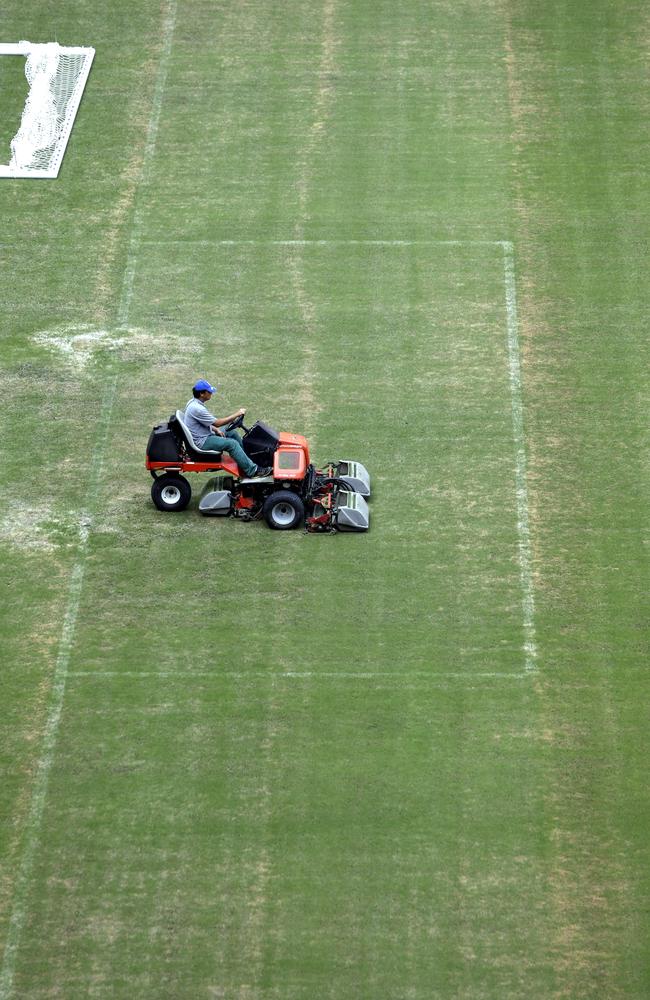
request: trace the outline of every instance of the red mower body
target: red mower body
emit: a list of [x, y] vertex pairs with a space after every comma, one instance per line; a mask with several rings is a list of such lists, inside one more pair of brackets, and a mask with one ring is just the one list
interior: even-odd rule
[[370, 490], [368, 473], [360, 464], [347, 461], [329, 464], [323, 469], [315, 469], [310, 460], [308, 441], [301, 435], [276, 431], [258, 420], [249, 431], [239, 417], [228, 429], [243, 427], [242, 446], [250, 459], [260, 468], [270, 468], [269, 474], [252, 478], [241, 475], [235, 461], [227, 454], [197, 448], [185, 423], [183, 411], [177, 411], [168, 421], [153, 428], [149, 438], [145, 464], [154, 479], [151, 498], [160, 511], [183, 511], [189, 504], [192, 492], [185, 474], [207, 472], [214, 474], [200, 498], [198, 511], [207, 516], [233, 516], [248, 520], [264, 518], [271, 528], [286, 530], [302, 524], [310, 531], [367, 530], [370, 520], [365, 500]]
[[304, 436], [282, 432], [279, 435], [279, 445], [273, 456], [273, 472], [274, 478], [290, 481], [303, 481], [310, 463], [308, 443]]
[[[160, 425], [152, 431], [146, 457], [146, 468], [150, 471], [176, 471], [180, 473], [220, 472], [237, 477], [240, 475], [236, 462], [227, 454], [201, 451], [190, 444], [180, 425], [179, 434], [175, 434], [173, 429], [174, 423], [171, 418], [167, 425]], [[273, 478], [295, 482], [304, 480], [310, 462], [309, 447], [306, 438], [301, 435], [282, 432], [277, 434], [278, 442], [273, 455]], [[155, 441], [157, 436], [166, 438], [164, 443]]]

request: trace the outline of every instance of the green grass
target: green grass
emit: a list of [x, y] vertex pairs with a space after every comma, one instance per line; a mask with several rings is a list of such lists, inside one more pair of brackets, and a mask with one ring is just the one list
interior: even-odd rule
[[[0, 998], [225, 998], [235, 1000], [643, 999], [650, 993], [647, 743], [647, 273], [648, 217], [645, 51], [647, 19], [643, 5], [338, 1], [92, 5], [64, 2], [55, 8], [7, 6], [3, 37], [95, 45], [97, 56], [58, 180], [1, 182], [3, 462], [0, 791]], [[278, 428], [307, 434], [315, 459], [358, 457], [373, 474], [372, 527], [367, 535], [312, 536], [199, 517], [195, 498], [185, 514], [162, 516], [151, 504], [143, 451], [151, 425], [185, 403], [198, 374], [217, 382], [222, 413], [241, 406]], [[530, 579], [517, 494], [516, 387], [511, 383], [503, 240], [514, 246], [531, 551]], [[0, 58], [1, 142], [9, 144], [25, 91], [16, 63]], [[524, 603], [532, 586], [537, 670], [527, 670]]]

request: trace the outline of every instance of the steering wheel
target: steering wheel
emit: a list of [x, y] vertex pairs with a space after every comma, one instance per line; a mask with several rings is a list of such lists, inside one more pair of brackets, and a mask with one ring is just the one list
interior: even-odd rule
[[230, 431], [235, 430], [241, 428], [247, 430], [244, 426], [243, 422], [244, 418], [244, 414], [241, 414], [233, 420], [226, 426], [225, 430]]

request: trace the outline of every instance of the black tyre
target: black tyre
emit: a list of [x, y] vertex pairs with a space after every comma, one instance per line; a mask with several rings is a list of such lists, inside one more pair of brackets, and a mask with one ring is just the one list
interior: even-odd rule
[[189, 482], [182, 476], [171, 473], [167, 473], [155, 479], [151, 491], [152, 500], [158, 509], [166, 512], [181, 511], [186, 508], [191, 498], [191, 488]]
[[263, 515], [270, 528], [277, 530], [289, 530], [297, 528], [302, 522], [304, 515], [304, 505], [300, 497], [290, 491], [276, 491], [267, 497], [263, 506]]

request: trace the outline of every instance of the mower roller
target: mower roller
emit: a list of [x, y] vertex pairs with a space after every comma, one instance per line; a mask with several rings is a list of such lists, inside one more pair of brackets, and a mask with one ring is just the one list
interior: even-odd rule
[[291, 530], [303, 525], [309, 532], [366, 531], [369, 526], [369, 509], [366, 501], [370, 494], [370, 476], [362, 464], [347, 459], [329, 462], [317, 469], [310, 461], [308, 441], [301, 435], [277, 432], [259, 420], [249, 429], [244, 426], [242, 415], [228, 424], [226, 430], [242, 429], [244, 433], [241, 442], [245, 452], [258, 466], [272, 468], [269, 476], [253, 478], [242, 477], [234, 460], [227, 454], [197, 448], [185, 423], [183, 411], [177, 411], [169, 420], [154, 427], [147, 446], [146, 465], [154, 480], [151, 492], [153, 502], [160, 511], [175, 512], [185, 510], [193, 493], [185, 473], [209, 472], [213, 474], [203, 490], [199, 502], [199, 512], [205, 516], [230, 516], [249, 521], [263, 519], [274, 530]]

